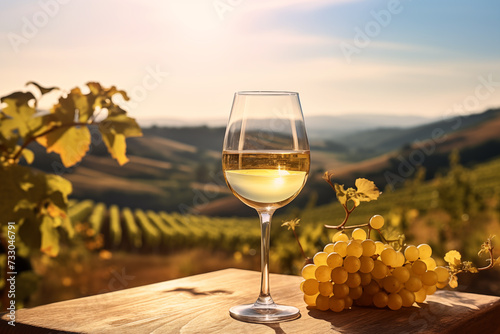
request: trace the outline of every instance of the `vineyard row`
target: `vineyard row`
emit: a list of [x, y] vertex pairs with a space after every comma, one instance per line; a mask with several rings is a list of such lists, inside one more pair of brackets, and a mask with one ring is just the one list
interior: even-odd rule
[[72, 200], [69, 205], [69, 215], [74, 227], [80, 226], [81, 231], [84, 226], [85, 234], [90, 236], [102, 234], [104, 238], [104, 247], [108, 249], [117, 249], [130, 250], [139, 249], [149, 251], [175, 249], [197, 245], [201, 245], [218, 249], [236, 250], [242, 247], [258, 247], [260, 240], [260, 232], [258, 220], [245, 218], [213, 218], [204, 216], [188, 215], [183, 215], [176, 213], [145, 211], [138, 209], [133, 210], [127, 207], [121, 208], [115, 205], [108, 207], [103, 203], [95, 203], [91, 200], [84, 200], [79, 202]]

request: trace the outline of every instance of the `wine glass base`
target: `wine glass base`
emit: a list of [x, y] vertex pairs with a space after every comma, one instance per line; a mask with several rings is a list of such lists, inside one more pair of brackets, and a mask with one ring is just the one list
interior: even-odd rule
[[229, 311], [230, 315], [234, 318], [241, 321], [255, 323], [274, 323], [288, 321], [296, 319], [300, 317], [300, 312], [298, 308], [292, 306], [278, 305], [274, 304], [276, 307], [269, 308], [255, 307], [255, 304], [245, 304], [232, 307]]

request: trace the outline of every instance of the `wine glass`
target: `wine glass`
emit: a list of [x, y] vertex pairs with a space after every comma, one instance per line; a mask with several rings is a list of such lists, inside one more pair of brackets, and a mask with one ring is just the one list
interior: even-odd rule
[[277, 322], [295, 319], [300, 316], [299, 309], [292, 306], [277, 305], [270, 296], [269, 277], [269, 249], [271, 218], [275, 210], [291, 202], [299, 193], [305, 184], [310, 168], [310, 151], [298, 94], [294, 92], [268, 91], [236, 92], [224, 139], [222, 164], [226, 183], [235, 196], [247, 205], [257, 210], [261, 226], [261, 287], [259, 296], [255, 303], [235, 306], [230, 309], [230, 314], [233, 318], [243, 321], [261, 323]]

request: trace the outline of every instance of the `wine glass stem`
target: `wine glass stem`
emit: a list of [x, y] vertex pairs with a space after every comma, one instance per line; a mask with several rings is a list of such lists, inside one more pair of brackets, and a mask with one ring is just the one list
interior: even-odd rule
[[261, 289], [259, 297], [255, 303], [255, 307], [263, 307], [267, 308], [276, 306], [270, 294], [269, 275], [269, 259], [270, 237], [271, 221], [274, 210], [271, 211], [258, 211], [261, 225]]

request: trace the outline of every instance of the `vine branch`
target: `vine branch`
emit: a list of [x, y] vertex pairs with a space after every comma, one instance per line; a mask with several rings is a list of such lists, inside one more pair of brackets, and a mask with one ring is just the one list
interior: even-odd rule
[[[340, 225], [334, 226], [336, 225], [324, 225], [325, 228], [333, 229], [342, 230], [350, 228], [360, 227], [358, 226], [349, 226], [347, 227], [345, 226], [348, 220], [351, 213], [356, 209], [356, 205], [355, 205], [350, 209], [348, 209], [347, 204], [347, 203], [343, 204], [342, 205], [345, 211], [345, 217], [343, 221]], [[362, 226], [367, 226], [365, 225], [359, 225]]]
[[[491, 246], [488, 251], [489, 251], [489, 255], [490, 257], [489, 262], [490, 262], [488, 266], [483, 267], [479, 268], [477, 268], [478, 271], [487, 270], [493, 267], [495, 263], [495, 261], [493, 251], [494, 246]], [[490, 245], [491, 243], [491, 239], [489, 239], [490, 241]]]

